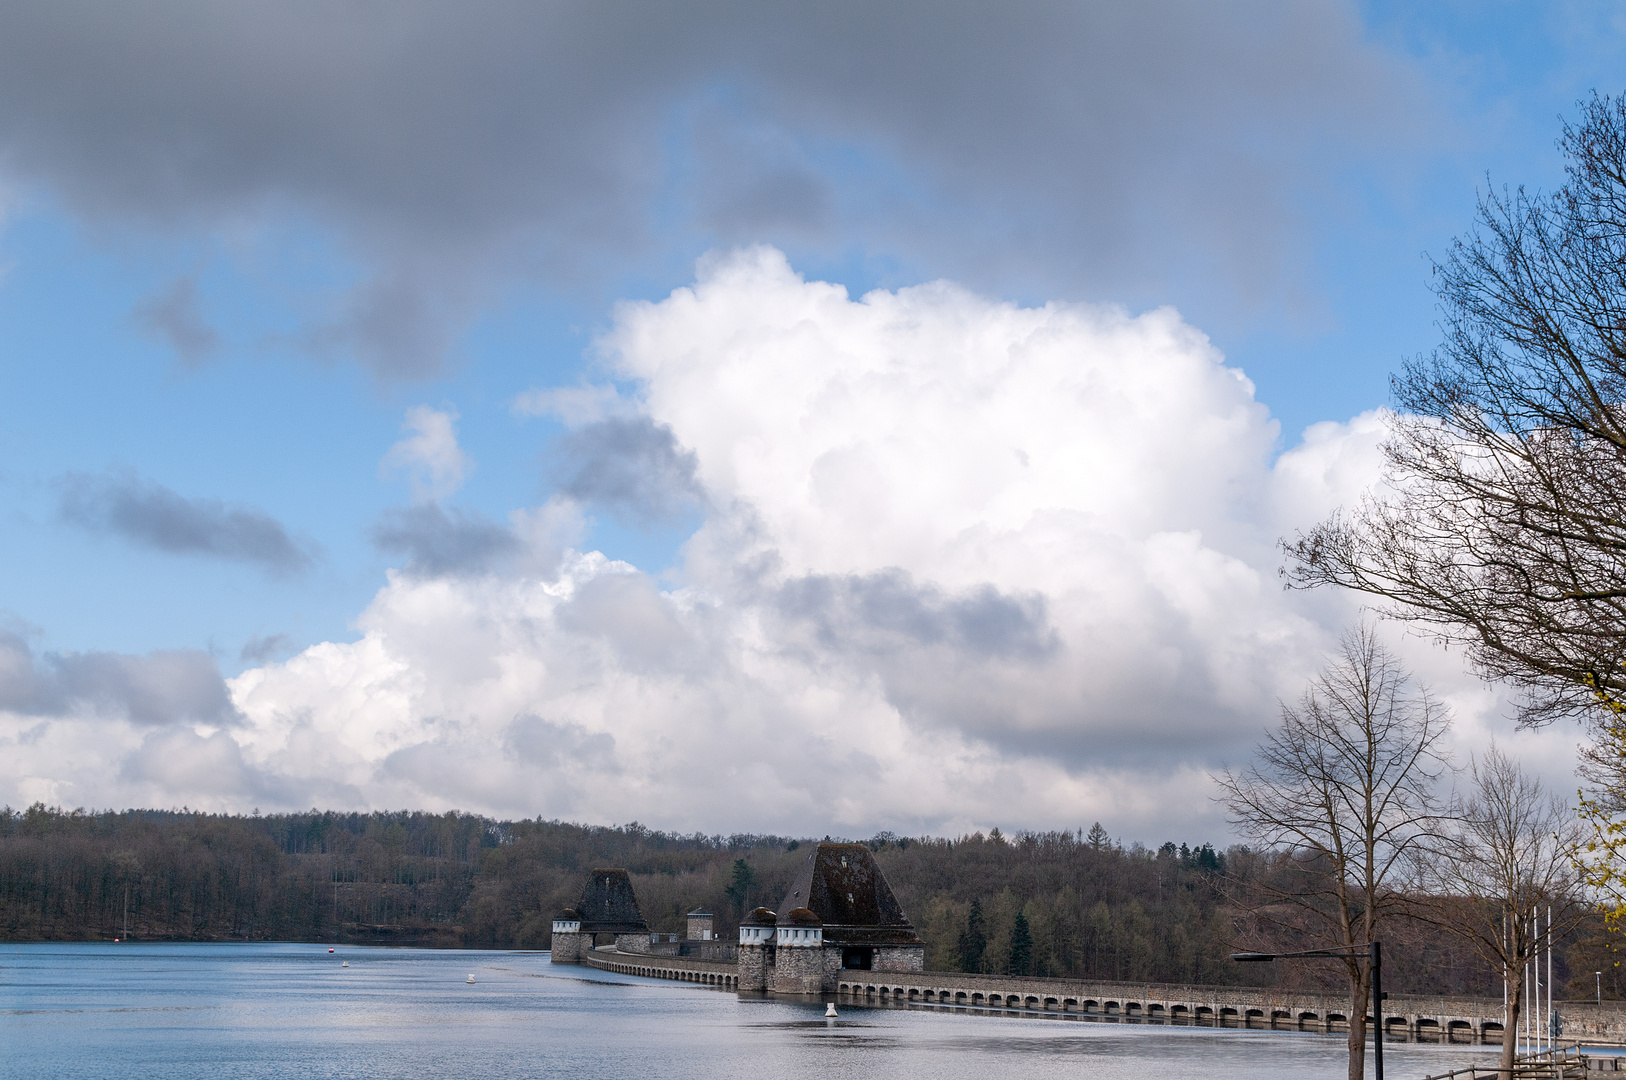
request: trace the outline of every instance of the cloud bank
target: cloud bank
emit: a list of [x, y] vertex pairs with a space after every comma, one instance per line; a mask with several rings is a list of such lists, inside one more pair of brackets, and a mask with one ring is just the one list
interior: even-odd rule
[[[634, 19], [617, 7], [579, 1], [459, 5], [413, 0], [377, 7], [326, 0], [250, 1], [204, 8], [174, 0], [122, 9], [26, 0], [8, 5], [0, 49], [0, 179], [102, 229], [155, 229], [245, 240], [273, 225], [323, 226], [355, 260], [358, 280], [305, 328], [312, 347], [354, 356], [384, 378], [431, 377], [470, 317], [516, 277], [576, 288], [713, 244], [770, 240], [838, 256], [860, 246], [988, 288], [1119, 296], [1164, 286], [1172, 272], [1225, 283], [1237, 305], [1267, 308], [1308, 264], [1298, 225], [1341, 167], [1429, 145], [1434, 101], [1411, 64], [1370, 42], [1354, 3], [1130, 4], [920, 2], [775, 5], [713, 0], [645, 6]], [[194, 363], [216, 345], [185, 277], [144, 306], [140, 318]]]
[[[1101, 818], [1130, 835], [1217, 835], [1222, 827], [1202, 795], [1206, 768], [1243, 757], [1354, 611], [1343, 597], [1283, 593], [1276, 578], [1275, 538], [1351, 500], [1377, 476], [1381, 415], [1312, 427], [1301, 444], [1273, 460], [1278, 430], [1247, 379], [1175, 312], [1071, 304], [1019, 307], [943, 282], [854, 298], [838, 285], [801, 279], [776, 249], [751, 248], [704, 259], [695, 283], [658, 302], [621, 304], [597, 348], [601, 364], [635, 395], [580, 391], [600, 406], [578, 417], [585, 459], [614, 458], [603, 484], [564, 482], [551, 501], [500, 523], [425, 502], [387, 520], [374, 540], [407, 558], [358, 619], [359, 640], [323, 643], [230, 680], [235, 725], [170, 724], [162, 742], [138, 721], [96, 713], [50, 720], [104, 746], [103, 760], [84, 763], [11, 739], [12, 772], [63, 802], [122, 803], [144, 788], [98, 785], [109, 760], [149, 784], [162, 754], [213, 763], [243, 783], [237, 792], [175, 780], [169, 799], [207, 806], [284, 805], [426, 806], [712, 829], [773, 829], [807, 833], [1074, 825]], [[693, 496], [704, 516], [670, 582], [578, 547], [584, 499]]]

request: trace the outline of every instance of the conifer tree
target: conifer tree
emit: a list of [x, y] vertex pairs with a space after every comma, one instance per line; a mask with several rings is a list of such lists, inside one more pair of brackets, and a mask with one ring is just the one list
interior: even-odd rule
[[979, 900], [972, 900], [965, 930], [958, 936], [958, 952], [962, 971], [972, 973], [981, 972], [987, 942], [984, 918]]
[[1016, 975], [1026, 975], [1031, 973], [1033, 942], [1029, 925], [1024, 913], [1018, 910], [1013, 926], [1010, 941], [1010, 973]]

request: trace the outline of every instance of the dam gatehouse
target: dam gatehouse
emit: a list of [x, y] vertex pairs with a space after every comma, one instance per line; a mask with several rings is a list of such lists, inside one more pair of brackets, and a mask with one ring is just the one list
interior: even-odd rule
[[[877, 1005], [1283, 1031], [1348, 1032], [1348, 996], [1267, 988], [1166, 985], [925, 971], [925, 948], [865, 844], [819, 843], [812, 848], [777, 911], [759, 906], [741, 920], [735, 942], [716, 940], [709, 911], [690, 912], [686, 936], [652, 934], [637, 905], [629, 875], [622, 869], [593, 869], [577, 907], [560, 911], [553, 920], [552, 963], [578, 963], [617, 973], [690, 982], [734, 991]], [[1389, 1038], [1464, 1044], [1500, 1043], [1504, 1029], [1500, 1000], [1390, 995], [1386, 1001], [1381, 1027]], [[1570, 1001], [1561, 1008], [1566, 1036], [1626, 1042], [1626, 1008]]]

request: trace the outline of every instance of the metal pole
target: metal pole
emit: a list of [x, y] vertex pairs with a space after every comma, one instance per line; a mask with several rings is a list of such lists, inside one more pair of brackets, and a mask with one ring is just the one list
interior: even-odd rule
[[1600, 1008], [1602, 1003], [1601, 990], [1601, 971], [1595, 972], [1597, 984], [1597, 1002]]
[[1384, 1031], [1383, 1010], [1383, 997], [1381, 987], [1381, 946], [1379, 941], [1373, 940], [1370, 944], [1370, 962], [1371, 990], [1376, 1027], [1374, 1033], [1374, 1052], [1375, 1080], [1384, 1080], [1383, 1057], [1383, 1035]]
[[[1532, 986], [1531, 968], [1532, 962], [1528, 953], [1524, 967], [1524, 996], [1525, 1016], [1523, 1020], [1523, 1031], [1527, 1054], [1531, 1051], [1530, 1038], [1530, 1014], [1534, 1011], [1531, 1004]], [[1528, 943], [1528, 932], [1526, 932], [1526, 943]]]
[[1553, 971], [1552, 928], [1552, 910], [1549, 904], [1547, 912], [1546, 948], [1547, 956], [1547, 997], [1546, 1028], [1548, 1039], [1549, 1050], [1556, 1050], [1556, 1034], [1554, 1030]]

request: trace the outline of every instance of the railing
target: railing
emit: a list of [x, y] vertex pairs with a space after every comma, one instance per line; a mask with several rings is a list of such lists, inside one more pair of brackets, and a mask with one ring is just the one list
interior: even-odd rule
[[1587, 1074], [1586, 1062], [1579, 1047], [1571, 1046], [1517, 1056], [1510, 1070], [1496, 1065], [1473, 1065], [1426, 1077], [1425, 1080], [1478, 1080], [1482, 1078], [1495, 1078], [1503, 1080], [1584, 1080]]

